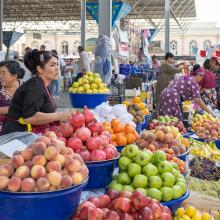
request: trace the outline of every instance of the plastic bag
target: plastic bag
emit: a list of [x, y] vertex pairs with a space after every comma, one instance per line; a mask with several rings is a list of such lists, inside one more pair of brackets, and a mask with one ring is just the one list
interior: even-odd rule
[[121, 122], [121, 123], [125, 125], [126, 124], [132, 121], [133, 120], [133, 116], [129, 113], [128, 113], [121, 115], [119, 118], [119, 119]]
[[120, 117], [122, 115], [127, 113], [127, 109], [125, 105], [121, 104], [117, 104], [119, 105], [116, 105], [112, 107], [112, 111], [111, 112], [115, 115], [117, 116], [115, 117]]
[[108, 103], [109, 102], [103, 102], [103, 103], [96, 107], [94, 112], [96, 113], [101, 117], [107, 118], [110, 113], [112, 108]]

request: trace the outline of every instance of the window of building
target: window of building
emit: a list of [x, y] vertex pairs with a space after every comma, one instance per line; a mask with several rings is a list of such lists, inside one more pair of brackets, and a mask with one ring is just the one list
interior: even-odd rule
[[33, 41], [31, 45], [32, 45], [32, 49], [39, 49], [39, 45], [37, 41]]
[[50, 41], [46, 41], [42, 44], [45, 45], [47, 51], [50, 51], [52, 49], [51, 46], [51, 42]]
[[178, 44], [176, 40], [172, 40], [170, 43], [170, 52], [174, 54], [175, 55], [177, 55]]
[[203, 48], [204, 46], [204, 50], [208, 50], [206, 49], [210, 48], [211, 44], [211, 41], [209, 40], [205, 40], [204, 43]]
[[197, 41], [193, 40], [192, 39], [189, 43], [189, 55], [193, 56], [197, 56], [196, 55], [198, 51], [198, 46]]
[[69, 46], [67, 41], [63, 41], [61, 45], [62, 45], [61, 52], [62, 50], [62, 54], [67, 55], [68, 55], [68, 53], [69, 47], [68, 49]]

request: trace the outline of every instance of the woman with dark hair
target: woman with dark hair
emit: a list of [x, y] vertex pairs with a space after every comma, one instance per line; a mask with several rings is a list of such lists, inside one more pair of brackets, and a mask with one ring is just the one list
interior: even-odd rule
[[216, 87], [216, 81], [215, 75], [211, 70], [211, 60], [209, 59], [207, 59], [204, 63], [203, 65], [204, 73], [205, 74], [203, 78], [199, 84], [201, 87], [201, 92], [200, 90], [201, 97], [205, 104], [211, 106], [214, 110], [217, 106], [217, 95], [215, 87]]
[[49, 124], [54, 122], [61, 121], [66, 121], [71, 118], [71, 113], [61, 112], [56, 112], [56, 106], [48, 88], [49, 85], [52, 80], [56, 80], [58, 76], [58, 59], [56, 55], [48, 51], [34, 50], [26, 54], [24, 58], [24, 62], [27, 68], [31, 71], [34, 76], [18, 88], [13, 97], [10, 105], [7, 118], [3, 126], [2, 134], [5, 134], [18, 131], [22, 132], [27, 130], [31, 132], [32, 128], [34, 132], [42, 132], [49, 127]]
[[173, 83], [163, 91], [160, 97], [160, 107], [159, 114], [162, 115], [166, 115], [178, 117], [182, 121], [181, 103], [184, 101], [190, 100], [194, 100], [197, 105], [202, 109], [207, 112], [212, 114], [212, 113], [205, 104], [201, 98], [199, 90], [199, 86], [198, 84], [202, 79], [204, 75], [204, 71], [203, 70], [200, 66], [201, 65], [197, 64], [193, 66], [193, 69], [190, 75], [186, 75], [182, 76], [178, 79], [173, 81]]
[[22, 69], [17, 61], [2, 61], [4, 62], [0, 62], [0, 73], [1, 77], [0, 92], [0, 132], [3, 124], [7, 114], [8, 114], [8, 111], [11, 100], [15, 92], [20, 85], [21, 83], [20, 79], [22, 79], [25, 73], [23, 69]]

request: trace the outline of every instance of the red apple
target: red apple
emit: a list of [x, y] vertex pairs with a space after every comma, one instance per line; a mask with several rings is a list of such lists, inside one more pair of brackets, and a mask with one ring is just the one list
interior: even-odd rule
[[148, 220], [153, 220], [154, 219], [153, 214], [150, 208], [146, 207], [143, 208], [139, 210], [139, 214], [141, 215], [141, 219]]
[[110, 198], [112, 200], [119, 197], [119, 192], [115, 190], [110, 190], [112, 189], [108, 190], [108, 193], [107, 194]]
[[137, 191], [136, 191], [134, 192], [133, 192], [131, 200], [132, 201], [132, 205], [137, 209], [139, 209], [144, 207], [149, 206], [149, 204], [152, 202], [151, 198], [145, 196], [141, 193]]
[[172, 219], [171, 215], [170, 215], [166, 213], [162, 213], [160, 219], [161, 220], [172, 220]]
[[155, 203], [153, 203], [151, 207], [152, 212], [154, 217], [154, 219], [160, 219], [161, 217], [162, 211], [159, 204]]
[[127, 198], [122, 198], [120, 197], [118, 198], [113, 201], [113, 206], [115, 210], [119, 210], [125, 213], [130, 211], [131, 205], [131, 200]]
[[121, 216], [120, 220], [135, 220], [133, 216], [132, 215], [127, 213], [123, 213]]
[[120, 220], [120, 216], [116, 213], [118, 212], [113, 211], [109, 211], [109, 213], [108, 211], [105, 217], [105, 220]]
[[95, 197], [92, 197], [87, 200], [92, 203], [98, 208], [100, 208], [100, 204], [101, 206], [99, 199]]
[[109, 196], [107, 195], [102, 195], [98, 197], [99, 201], [100, 208], [103, 208], [108, 207], [109, 203], [110, 205], [111, 200]]

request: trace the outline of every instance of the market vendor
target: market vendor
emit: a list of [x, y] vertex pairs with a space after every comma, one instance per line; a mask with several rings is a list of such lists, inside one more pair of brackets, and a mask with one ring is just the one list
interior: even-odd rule
[[159, 108], [159, 99], [162, 92], [169, 84], [172, 80], [174, 80], [176, 74], [180, 72], [183, 68], [183, 64], [185, 63], [180, 63], [175, 66], [173, 65], [174, 63], [174, 56], [172, 53], [168, 52], [165, 56], [165, 62], [160, 65], [159, 72], [157, 81], [156, 96], [156, 102]]
[[211, 114], [212, 114], [211, 110], [209, 110], [202, 100], [200, 95], [200, 91], [198, 83], [203, 79], [204, 73], [203, 69], [201, 68], [199, 64], [195, 64], [197, 65], [194, 65], [190, 75], [186, 75], [182, 76], [178, 79], [173, 81], [162, 93], [160, 97], [160, 105], [159, 114], [163, 116], [164, 115], [174, 116], [180, 118], [178, 119], [182, 120], [182, 117], [181, 104], [183, 101], [192, 100], [202, 109], [207, 112]]
[[0, 89], [0, 131], [8, 113], [9, 106], [12, 98], [14, 94], [17, 89], [21, 84], [21, 80], [24, 76], [25, 72], [20, 66], [20, 64], [16, 61], [10, 60], [8, 61], [4, 61], [0, 62], [0, 74], [1, 78]]
[[24, 62], [27, 68], [31, 71], [34, 76], [26, 82], [19, 87], [16, 91], [13, 97], [8, 111], [8, 115], [6, 120], [3, 126], [1, 134], [7, 134], [13, 132], [31, 131], [32, 129], [36, 131], [40, 131], [44, 129], [48, 124], [59, 121], [67, 121], [71, 117], [70, 113], [64, 112], [56, 112], [56, 106], [48, 88], [49, 85], [52, 80], [56, 80], [58, 76], [58, 59], [56, 55], [51, 52], [47, 51], [42, 51], [34, 50], [26, 54], [24, 58]]

